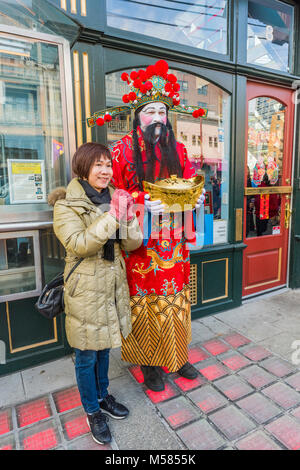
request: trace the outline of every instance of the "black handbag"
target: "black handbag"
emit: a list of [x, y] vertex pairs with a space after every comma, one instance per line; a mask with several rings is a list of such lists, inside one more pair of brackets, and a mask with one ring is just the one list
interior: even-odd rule
[[[56, 277], [46, 284], [41, 293], [35, 305], [36, 310], [41, 314], [48, 319], [52, 319], [58, 315], [64, 312], [64, 276], [62, 271]], [[65, 284], [71, 275], [81, 262], [82, 262], [83, 258], [75, 264], [69, 273], [65, 281]]]

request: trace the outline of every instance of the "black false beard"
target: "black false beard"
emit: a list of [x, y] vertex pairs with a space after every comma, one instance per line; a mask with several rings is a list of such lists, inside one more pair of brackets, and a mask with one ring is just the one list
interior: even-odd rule
[[159, 178], [166, 178], [172, 174], [176, 174], [180, 177], [182, 177], [182, 170], [177, 151], [175, 137], [170, 122], [167, 120], [167, 125], [161, 124], [160, 135], [155, 135], [155, 130], [157, 126], [157, 122], [148, 126], [143, 133], [143, 137], [146, 153], [146, 168], [144, 172], [141, 150], [138, 139], [137, 128], [140, 123], [138, 116], [135, 116], [133, 124], [133, 155], [139, 187], [142, 191], [143, 189], [142, 181], [145, 180], [153, 183], [155, 180], [154, 174], [155, 164], [157, 160], [155, 149], [158, 144], [161, 151], [161, 158]]
[[[147, 148], [147, 145], [153, 146], [156, 142], [159, 142], [161, 146], [166, 146], [168, 143], [168, 138], [167, 136], [168, 132], [167, 127], [166, 125], [162, 123], [158, 124], [157, 123], [153, 123], [148, 126], [143, 133], [144, 141], [146, 145]], [[156, 132], [156, 129], [159, 128], [160, 126], [160, 132], [157, 136]]]

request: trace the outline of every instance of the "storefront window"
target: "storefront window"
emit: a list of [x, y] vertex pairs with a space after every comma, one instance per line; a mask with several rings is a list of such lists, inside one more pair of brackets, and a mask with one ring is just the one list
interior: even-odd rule
[[[180, 89], [181, 101], [184, 100], [188, 106], [198, 106], [198, 89], [205, 90], [205, 94], [201, 95], [203, 106], [208, 109], [207, 119], [197, 120], [190, 116], [171, 112], [169, 118], [177, 140], [185, 145], [190, 160], [198, 173], [202, 173], [205, 177], [206, 199], [204, 209], [204, 237], [202, 241], [204, 245], [209, 245], [228, 242], [229, 177], [230, 145], [230, 96], [219, 87], [197, 76], [171, 69], [169, 73], [174, 73], [180, 83], [187, 83], [186, 87]], [[119, 106], [122, 101], [122, 96], [128, 92], [128, 86], [121, 78], [122, 71], [106, 75], [106, 106]], [[107, 139], [109, 144], [115, 142], [132, 130], [132, 119], [130, 115], [123, 115], [107, 124]], [[130, 73], [132, 69], [124, 71]]]
[[38, 40], [9, 35], [2, 33], [0, 39], [0, 213], [4, 215], [14, 212], [21, 213], [48, 209], [47, 200], [47, 194], [55, 187], [66, 184], [66, 178], [64, 154], [65, 148], [61, 86], [61, 75], [59, 46]]
[[[247, 187], [254, 188], [258, 188], [280, 186], [282, 183], [282, 172], [284, 140], [285, 110], [285, 105], [269, 97], [259, 97], [249, 101], [248, 110], [248, 138], [247, 175]], [[280, 233], [281, 199], [281, 194], [256, 194], [247, 196], [247, 209], [246, 232], [247, 238], [265, 235], [276, 235]]]
[[15, 232], [11, 233], [0, 234], [0, 302], [6, 300], [21, 298], [37, 295], [41, 287], [41, 277], [40, 260], [38, 238], [38, 232], [33, 231], [20, 234]]
[[142, 2], [133, 0], [107, 0], [107, 22], [109, 26], [127, 31], [174, 42], [174, 43], [222, 54], [227, 54], [227, 28], [228, 0], [216, 0], [213, 2], [206, 0], [190, 0], [182, 2], [166, 0], [150, 0], [146, 2]]
[[0, 24], [29, 30], [32, 31], [50, 34], [56, 34], [67, 39], [72, 43], [75, 41], [79, 31], [79, 25], [66, 15], [59, 9], [55, 7], [48, 1], [26, 0], [0, 0]]
[[262, 66], [285, 72], [292, 72], [290, 66], [293, 50], [293, 33], [294, 9], [292, 6], [276, 0], [252, 0], [248, 2], [248, 30], [247, 53], [247, 62], [253, 64]]

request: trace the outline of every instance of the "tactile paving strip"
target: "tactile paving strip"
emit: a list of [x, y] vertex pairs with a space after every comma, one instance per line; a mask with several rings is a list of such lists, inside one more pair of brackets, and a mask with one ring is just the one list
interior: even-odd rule
[[16, 408], [18, 423], [19, 427], [23, 427], [34, 423], [42, 420], [51, 416], [51, 412], [48, 400], [47, 398], [42, 398], [37, 400], [17, 406]]
[[[166, 385], [164, 392], [154, 392], [146, 388], [140, 366], [131, 366], [128, 371], [142, 387], [165, 421], [188, 449], [196, 450], [207, 449], [251, 449], [255, 450], [296, 449], [300, 438], [300, 411], [299, 402], [295, 398], [295, 392], [299, 390], [299, 375], [295, 369], [259, 345], [253, 343], [247, 338], [237, 333], [232, 334], [194, 345], [189, 349], [189, 360], [200, 373], [196, 379], [188, 380], [175, 373], [168, 373], [164, 378]], [[269, 391], [270, 384], [277, 384], [286, 389], [294, 400], [290, 400], [288, 409], [285, 403], [279, 408], [277, 394], [273, 393], [272, 399], [264, 397]], [[287, 432], [291, 432], [293, 436], [291, 442], [284, 438], [278, 429], [277, 421], [284, 413], [288, 414], [284, 423]], [[268, 370], [276, 371], [276, 375], [271, 375]]]
[[[299, 384], [300, 376], [298, 370], [263, 348], [237, 333], [232, 334], [194, 345], [189, 349], [189, 359], [200, 373], [196, 379], [188, 380], [163, 368], [162, 373], [166, 386], [164, 392], [152, 392], [146, 388], [140, 367], [133, 365], [128, 368], [137, 385], [141, 387], [161, 417], [182, 442], [187, 449], [250, 449], [254, 450], [267, 449], [300, 449], [300, 415]], [[0, 411], [0, 450], [19, 450], [78, 449], [107, 450], [118, 449], [113, 439], [111, 445], [101, 446], [95, 443], [92, 439], [77, 387], [73, 386]]]

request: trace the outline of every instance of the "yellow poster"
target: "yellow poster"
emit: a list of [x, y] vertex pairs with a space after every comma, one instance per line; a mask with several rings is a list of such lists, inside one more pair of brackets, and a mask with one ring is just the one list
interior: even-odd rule
[[18, 160], [14, 159], [7, 160], [8, 164], [9, 187], [10, 193], [10, 203], [14, 204], [35, 203], [46, 202], [46, 190], [45, 169], [43, 160], [28, 160], [22, 159]]
[[41, 174], [41, 163], [29, 162], [16, 161], [12, 163], [12, 174]]

